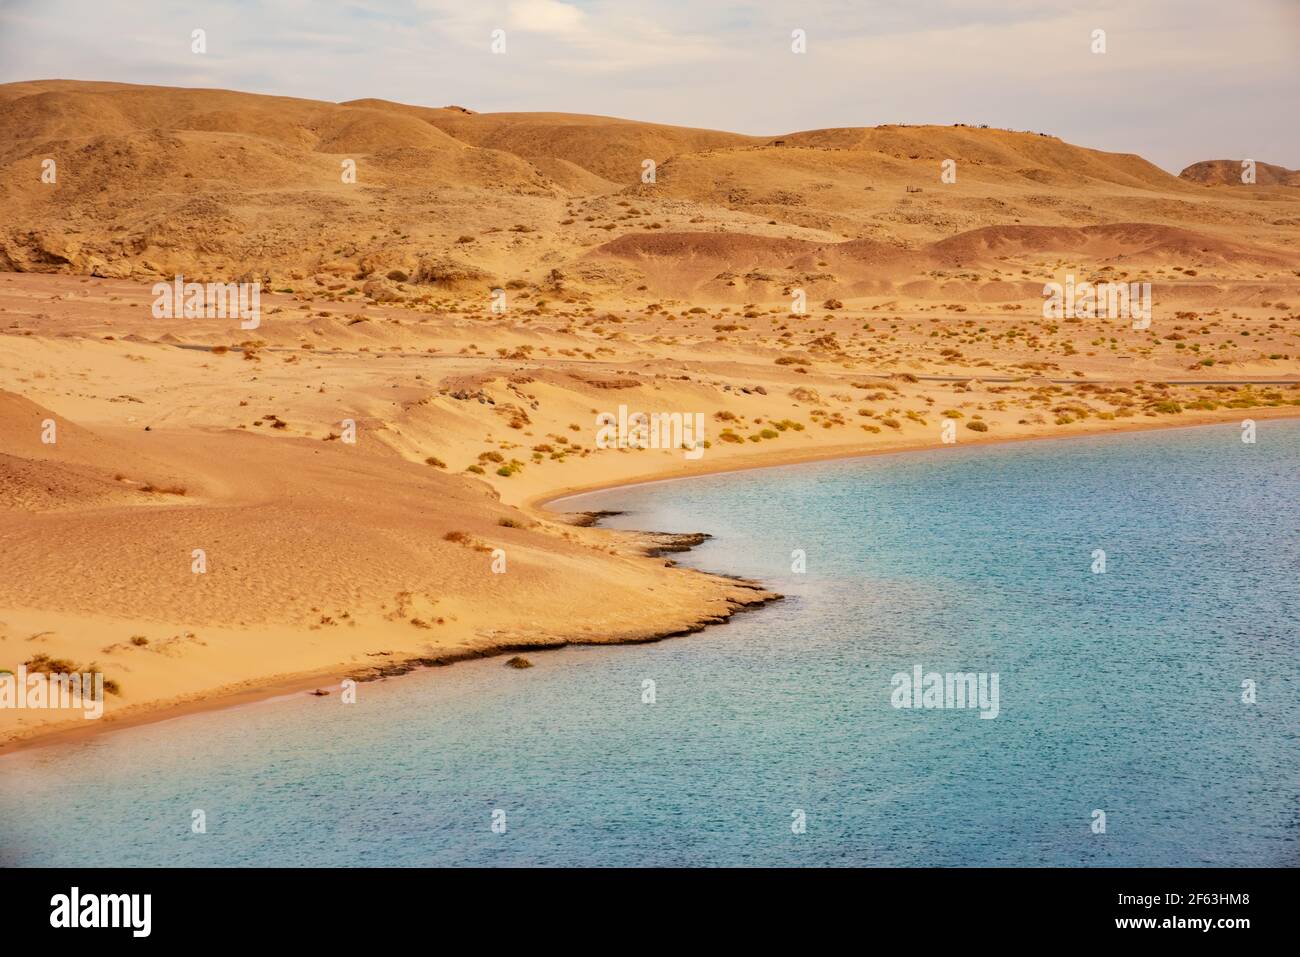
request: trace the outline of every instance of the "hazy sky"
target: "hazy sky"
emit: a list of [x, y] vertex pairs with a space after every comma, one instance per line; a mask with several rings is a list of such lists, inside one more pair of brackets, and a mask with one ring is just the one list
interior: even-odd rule
[[[333, 100], [376, 97], [433, 106], [457, 104], [477, 110], [585, 112], [758, 134], [887, 122], [979, 124], [1052, 133], [1079, 145], [1140, 154], [1174, 173], [1195, 160], [1245, 157], [1300, 168], [1300, 0], [759, 0], [416, 0], [181, 2], [138, 0], [0, 0], [0, 82], [55, 77], [222, 88]], [[494, 56], [489, 46], [493, 29], [505, 30], [506, 54]], [[191, 30], [206, 30], [207, 54], [191, 53]], [[791, 52], [791, 32], [806, 30], [807, 54]], [[1106, 31], [1106, 53], [1090, 52], [1094, 29]]]

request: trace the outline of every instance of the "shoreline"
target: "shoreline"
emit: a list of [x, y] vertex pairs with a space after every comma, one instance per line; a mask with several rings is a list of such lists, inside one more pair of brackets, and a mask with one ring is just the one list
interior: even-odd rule
[[[338, 666], [264, 683], [252, 682], [239, 690], [209, 692], [182, 701], [138, 706], [139, 710], [116, 717], [79, 724], [66, 724], [0, 743], [0, 758], [19, 752], [57, 746], [97, 736], [214, 711], [228, 710], [282, 698], [295, 697], [321, 689], [333, 694], [343, 686]], [[542, 644], [506, 644], [430, 658], [414, 657], [403, 659], [384, 669], [353, 680], [360, 684], [400, 677], [415, 672], [447, 667], [464, 662], [499, 658], [514, 654], [538, 654], [574, 647], [614, 647], [649, 644], [698, 633], [713, 625], [724, 623], [737, 614], [758, 609], [784, 597], [752, 585], [763, 597], [751, 603], [736, 605], [722, 615], [701, 619], [691, 625], [662, 632], [652, 632], [611, 642], [587, 641], [579, 639], [559, 640]], [[751, 585], [746, 579], [736, 579], [738, 585]]]
[[[1231, 415], [1223, 414], [1218, 410], [1190, 415], [1178, 421], [1159, 420], [1148, 423], [1107, 423], [1104, 427], [1079, 429], [1074, 431], [969, 439], [953, 444], [904, 442], [899, 445], [866, 449], [851, 445], [831, 446], [820, 449], [791, 452], [774, 452], [762, 461], [730, 461], [715, 465], [697, 465], [671, 470], [663, 470], [608, 482], [571, 486], [545, 492], [523, 499], [519, 504], [526, 509], [565, 513], [552, 508], [557, 502], [597, 492], [655, 484], [737, 472], [786, 467], [796, 465], [926, 451], [1073, 439], [1115, 434], [1164, 431], [1212, 426], [1249, 418], [1264, 420], [1300, 418], [1300, 408], [1290, 406], [1271, 409], [1233, 410]], [[1241, 416], [1242, 411], [1249, 411], [1251, 415]]]
[[[340, 665], [262, 681], [254, 679], [237, 686], [200, 693], [188, 699], [141, 706], [119, 717], [102, 718], [86, 725], [59, 725], [0, 743], [0, 758], [14, 753], [67, 744], [82, 739], [215, 710], [223, 710], [321, 689], [338, 689], [347, 665]], [[570, 514], [552, 507], [555, 503], [593, 493], [727, 473], [951, 448], [940, 443], [904, 442], [896, 446], [868, 449], [850, 445], [766, 455], [759, 459], [655, 471], [610, 482], [551, 489], [520, 502], [523, 509], [547, 512], [549, 518]], [[662, 632], [651, 631], [612, 641], [586, 641], [579, 638], [529, 645], [510, 643], [431, 658], [410, 657], [358, 681], [377, 680], [465, 661], [497, 657], [524, 652], [538, 653], [578, 645], [623, 645], [646, 644], [694, 634], [745, 611], [755, 610], [783, 597], [767, 591], [760, 582], [737, 581], [757, 594], [753, 602], [733, 602], [724, 614], [699, 619], [691, 625]], [[1248, 419], [1300, 419], [1300, 408], [1281, 407], [1207, 412], [1175, 422], [1164, 420], [1148, 423], [1107, 423], [1105, 427], [1039, 434], [974, 439], [957, 443], [958, 447], [975, 447], [1177, 429], [1200, 428]], [[673, 550], [688, 551], [692, 544]]]

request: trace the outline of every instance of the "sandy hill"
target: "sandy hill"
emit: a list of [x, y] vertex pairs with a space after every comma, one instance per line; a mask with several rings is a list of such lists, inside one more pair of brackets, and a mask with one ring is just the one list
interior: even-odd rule
[[558, 113], [474, 113], [455, 108], [432, 109], [367, 98], [343, 104], [414, 116], [464, 142], [477, 146], [510, 152], [533, 161], [563, 160], [613, 183], [626, 185], [640, 180], [643, 161], [648, 158], [661, 163], [672, 156], [720, 148], [759, 144], [759, 139], [738, 134], [638, 122], [611, 117]]
[[[1243, 186], [1242, 178], [1243, 168], [1241, 160], [1213, 160], [1198, 162], [1184, 169], [1178, 176], [1182, 179], [1202, 185]], [[1288, 169], [1284, 167], [1258, 161], [1255, 168], [1256, 174], [1256, 185], [1267, 186], [1300, 186], [1300, 171]]]
[[[491, 288], [506, 287], [518, 298], [632, 299], [690, 295], [726, 301], [781, 296], [788, 275], [768, 284], [739, 282], [732, 276], [790, 267], [827, 291], [859, 296], [920, 271], [980, 264], [1036, 268], [1039, 262], [1174, 264], [1189, 258], [1232, 275], [1287, 268], [1297, 256], [1300, 195], [1267, 185], [1295, 174], [1261, 165], [1260, 192], [1203, 189], [1213, 170], [1173, 177], [1137, 156], [1100, 152], [1037, 133], [967, 127], [905, 126], [814, 130], [761, 138], [605, 117], [555, 113], [477, 113], [463, 107], [422, 107], [371, 99], [334, 103], [224, 91], [56, 80], [0, 85], [0, 270], [65, 272], [147, 280], [180, 272], [194, 278], [259, 278], [279, 288], [309, 282], [385, 302], [444, 296], [486, 307]], [[657, 163], [655, 183], [641, 181], [646, 158]], [[946, 160], [955, 163], [956, 182], [940, 178]], [[47, 159], [55, 162], [55, 182], [41, 180]], [[863, 272], [884, 264], [893, 271], [888, 277]], [[803, 248], [809, 262], [782, 262]]]
[[960, 166], [988, 167], [1050, 185], [1081, 185], [1090, 182], [1146, 188], [1153, 187], [1167, 189], [1175, 186], [1169, 174], [1136, 155], [1107, 153], [1068, 144], [1058, 138], [1044, 134], [963, 126], [953, 127], [892, 125], [872, 128], [839, 128], [796, 133], [783, 138], [786, 147], [808, 147], [872, 153], [899, 161], [926, 161], [932, 165], [951, 158]]

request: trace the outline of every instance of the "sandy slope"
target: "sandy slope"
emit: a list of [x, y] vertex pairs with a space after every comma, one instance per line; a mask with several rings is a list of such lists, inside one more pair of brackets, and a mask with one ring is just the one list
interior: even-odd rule
[[[360, 675], [412, 658], [451, 659], [506, 647], [547, 647], [569, 642], [633, 641], [687, 630], [768, 596], [739, 582], [668, 570], [665, 561], [635, 557], [656, 539], [611, 535], [530, 518], [500, 503], [491, 487], [399, 458], [368, 438], [373, 450], [304, 438], [282, 438], [230, 429], [106, 425], [89, 430], [11, 393], [0, 393], [0, 431], [20, 438], [0, 456], [0, 568], [0, 655], [9, 669], [39, 652], [85, 665], [94, 660], [123, 690], [109, 701], [109, 713], [311, 672]], [[54, 712], [0, 711], [0, 735], [7, 737], [63, 716]], [[58, 425], [57, 443], [39, 448], [24, 439], [52, 418]], [[184, 483], [149, 492], [161, 471]], [[206, 572], [194, 573], [194, 548], [205, 551]], [[178, 401], [175, 388], [165, 390], [164, 403]], [[87, 485], [96, 495], [67, 493]]]

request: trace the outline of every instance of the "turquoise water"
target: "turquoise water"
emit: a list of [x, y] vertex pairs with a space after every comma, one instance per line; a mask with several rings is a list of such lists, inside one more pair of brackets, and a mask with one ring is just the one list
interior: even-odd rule
[[[641, 647], [568, 649], [533, 656], [536, 668], [516, 672], [491, 659], [360, 686], [358, 704], [298, 696], [184, 718], [0, 758], [0, 863], [15, 865], [571, 865], [1289, 865], [1297, 863], [1297, 763], [1300, 423], [1260, 423], [1258, 444], [1242, 445], [1237, 425], [897, 455], [663, 483], [570, 499], [565, 508], [626, 510], [611, 525], [714, 534], [682, 563], [763, 579], [788, 598], [695, 635]], [[892, 708], [891, 676], [920, 664], [926, 671], [999, 673], [999, 716], [987, 721], [977, 711]], [[192, 810], [206, 812], [207, 834], [191, 834]], [[791, 572], [793, 550], [806, 552], [806, 573]], [[1256, 704], [1241, 702], [1245, 679], [1256, 682]], [[1106, 573], [1093, 574], [1094, 549], [1106, 551]], [[1106, 833], [1092, 833], [1094, 809], [1106, 812]], [[644, 680], [655, 681], [655, 703], [642, 703]], [[505, 833], [491, 830], [496, 809], [505, 812]], [[805, 833], [792, 831], [795, 810], [806, 815]]]

